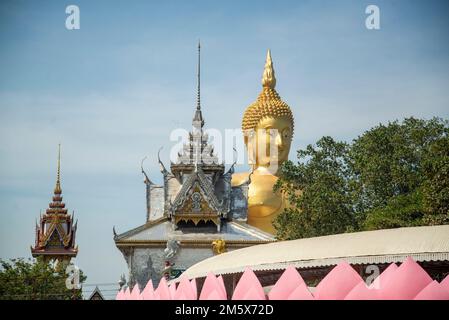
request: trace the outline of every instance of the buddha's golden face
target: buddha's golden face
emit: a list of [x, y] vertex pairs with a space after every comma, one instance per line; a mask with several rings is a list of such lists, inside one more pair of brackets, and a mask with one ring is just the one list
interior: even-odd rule
[[248, 140], [248, 150], [253, 153], [252, 159], [254, 159], [256, 167], [266, 167], [272, 174], [276, 174], [280, 165], [287, 160], [291, 144], [292, 136], [292, 128], [290, 120], [287, 116], [280, 116], [278, 117], [266, 117], [261, 120], [253, 133], [254, 136]]

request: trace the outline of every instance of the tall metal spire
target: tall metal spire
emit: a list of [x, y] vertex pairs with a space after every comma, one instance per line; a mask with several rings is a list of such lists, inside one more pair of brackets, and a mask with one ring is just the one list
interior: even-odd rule
[[59, 194], [61, 194], [62, 190], [61, 191], [60, 178], [60, 158], [61, 144], [59, 144], [58, 147], [58, 154], [57, 171], [57, 176], [56, 185], [54, 191], [54, 193]]
[[198, 58], [197, 75], [197, 110], [201, 110], [200, 95], [200, 52], [201, 48], [200, 41], [198, 41]]
[[201, 46], [199, 41], [198, 43], [198, 56], [197, 77], [197, 104], [195, 114], [193, 120], [193, 127], [200, 129], [203, 127], [204, 123], [201, 110], [200, 88], [200, 61], [201, 63], [200, 56], [200, 52]]

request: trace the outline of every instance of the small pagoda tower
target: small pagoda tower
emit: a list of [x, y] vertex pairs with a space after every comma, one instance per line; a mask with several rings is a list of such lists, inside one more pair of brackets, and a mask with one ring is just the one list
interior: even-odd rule
[[41, 259], [45, 262], [56, 261], [57, 263], [68, 264], [72, 258], [76, 257], [79, 248], [75, 244], [75, 236], [78, 222], [74, 223], [74, 214], [70, 215], [65, 207], [65, 205], [62, 201], [62, 193], [60, 179], [60, 144], [58, 154], [57, 174], [56, 185], [54, 191], [54, 195], [50, 204], [44, 215], [41, 215], [39, 224], [36, 223], [36, 228], [35, 245], [31, 249], [32, 256]]

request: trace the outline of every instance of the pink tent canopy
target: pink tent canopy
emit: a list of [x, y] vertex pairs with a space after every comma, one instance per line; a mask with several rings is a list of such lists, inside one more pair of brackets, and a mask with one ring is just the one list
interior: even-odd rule
[[[288, 267], [268, 293], [268, 298], [272, 300], [327, 300], [371, 300], [382, 299], [449, 300], [449, 276], [439, 283], [431, 278], [419, 264], [409, 257], [399, 267], [394, 263], [387, 267], [368, 287], [357, 272], [346, 262], [341, 262], [331, 270], [317, 286], [312, 294], [301, 276], [293, 266]], [[197, 295], [196, 279], [182, 278], [177, 288], [173, 282], [169, 287], [164, 277], [162, 278], [156, 290], [153, 289], [153, 283], [149, 281], [141, 294], [137, 285], [130, 291], [129, 287], [117, 293], [116, 300], [140, 299], [147, 300], [198, 300], [227, 300], [227, 294], [222, 276], [216, 277], [211, 271], [205, 279], [199, 297]], [[246, 268], [236, 286], [232, 296], [232, 300], [267, 300], [264, 289], [255, 274], [250, 268]]]
[[331, 272], [318, 284], [314, 293], [314, 298], [321, 300], [343, 300], [352, 289], [361, 282], [363, 282], [362, 278], [359, 275], [348, 263], [344, 262], [340, 262], [337, 266], [333, 268]]

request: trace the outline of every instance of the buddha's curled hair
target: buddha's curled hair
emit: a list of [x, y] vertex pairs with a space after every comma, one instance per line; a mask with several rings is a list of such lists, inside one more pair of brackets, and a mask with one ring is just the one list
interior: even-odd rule
[[290, 120], [293, 135], [294, 124], [294, 120], [293, 115], [290, 108], [286, 103], [282, 101], [275, 89], [265, 87], [255, 102], [249, 106], [244, 113], [242, 123], [242, 129], [245, 133], [249, 130], [256, 130], [257, 126], [262, 119], [266, 117], [276, 117], [285, 116]]

